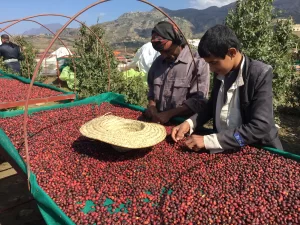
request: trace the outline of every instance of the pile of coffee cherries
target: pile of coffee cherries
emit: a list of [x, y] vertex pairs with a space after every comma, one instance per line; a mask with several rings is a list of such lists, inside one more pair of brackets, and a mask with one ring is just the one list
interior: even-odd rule
[[[27, 95], [29, 87], [29, 84], [26, 84], [21, 82], [17, 80], [11, 79], [0, 78], [0, 102], [12, 102], [26, 100]], [[62, 94], [63, 93], [59, 92], [49, 89], [37, 86], [33, 86], [30, 99], [31, 98], [41, 98], [55, 96]]]
[[[169, 136], [162, 142], [150, 149], [136, 150], [124, 153], [117, 152], [108, 144], [81, 136], [79, 129], [83, 124], [92, 119], [109, 112], [114, 115], [132, 119], [143, 119], [142, 113], [108, 103], [104, 103], [98, 106], [92, 104], [63, 109], [58, 109], [36, 113], [29, 117], [28, 126], [30, 162], [33, 171], [36, 175], [38, 183], [44, 190], [68, 216], [77, 224], [222, 224], [300, 224], [300, 166], [298, 162], [258, 149], [250, 147], [214, 154], [207, 152], [198, 153], [187, 151], [184, 146], [184, 142], [174, 143]], [[22, 124], [23, 116], [17, 116], [12, 118], [0, 119], [0, 126], [6, 133], [22, 156], [25, 156]], [[169, 135], [173, 125], [168, 124], [166, 128]]]

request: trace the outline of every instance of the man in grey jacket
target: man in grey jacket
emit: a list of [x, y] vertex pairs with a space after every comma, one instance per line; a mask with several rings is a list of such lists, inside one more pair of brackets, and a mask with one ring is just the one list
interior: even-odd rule
[[148, 73], [148, 77], [147, 79], [149, 88], [148, 97], [149, 103], [145, 115], [154, 122], [165, 124], [172, 118], [178, 116], [192, 116], [202, 104], [197, 99], [206, 99], [209, 88], [209, 66], [204, 60], [199, 57], [194, 57], [190, 54], [189, 47], [182, 36], [170, 22], [162, 21], [153, 28], [151, 41], [154, 49], [160, 53], [160, 55], [153, 63]]
[[[212, 93], [208, 102], [202, 105], [200, 112], [172, 130], [172, 138], [177, 141], [183, 138], [185, 134], [196, 132], [186, 140], [186, 146], [192, 150], [197, 151], [202, 149], [215, 150], [235, 149], [241, 147], [254, 144], [283, 149], [280, 141], [278, 137], [278, 131], [274, 122], [272, 98], [272, 81], [273, 75], [271, 66], [249, 58], [241, 53], [240, 43], [234, 32], [229, 28], [223, 25], [217, 25], [207, 31], [200, 41], [198, 49], [199, 54], [210, 66], [211, 71], [215, 73]], [[197, 130], [212, 118], [213, 120], [213, 132], [205, 135], [197, 135]]]

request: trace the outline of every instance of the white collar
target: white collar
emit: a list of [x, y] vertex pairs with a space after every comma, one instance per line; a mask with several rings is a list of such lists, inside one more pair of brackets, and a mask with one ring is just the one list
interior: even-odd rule
[[238, 76], [236, 80], [236, 83], [238, 87], [242, 86], [244, 85], [243, 74], [243, 70], [245, 63], [245, 57], [242, 55], [243, 58], [242, 61], [239, 72]]

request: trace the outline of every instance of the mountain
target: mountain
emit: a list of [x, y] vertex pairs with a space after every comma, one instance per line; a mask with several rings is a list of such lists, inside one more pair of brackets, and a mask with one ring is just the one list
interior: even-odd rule
[[[126, 13], [122, 15], [116, 20], [100, 24], [105, 31], [105, 39], [115, 47], [122, 47], [126, 46], [135, 48], [140, 46], [150, 40], [151, 31], [155, 24], [160, 21], [167, 19], [161, 13], [156, 10], [154, 10], [147, 12], [138, 12]], [[235, 7], [236, 3], [232, 3], [221, 7], [214, 6], [201, 10], [191, 8], [178, 10], [170, 10], [166, 8], [161, 8], [173, 18], [185, 34], [187, 38], [200, 38], [203, 33], [209, 28], [217, 24], [223, 23], [230, 9]], [[281, 17], [287, 17], [292, 16], [295, 22], [296, 23], [300, 23], [300, 0], [274, 0], [274, 7], [278, 10], [282, 11]], [[68, 37], [75, 38], [78, 33], [78, 29], [68, 28], [62, 34], [63, 37]], [[47, 33], [43, 28], [39, 28], [23, 33], [26, 34], [36, 34]], [[62, 27], [60, 24], [49, 24], [47, 25], [53, 28], [51, 30], [55, 31]]]
[[215, 7], [217, 6], [210, 7], [206, 9], [200, 10], [190, 8], [188, 9], [174, 10], [170, 10], [162, 7], [163, 10], [169, 15], [173, 17], [178, 17], [183, 18], [188, 21], [194, 25], [193, 33], [197, 36], [201, 33], [205, 32], [207, 29], [217, 24], [224, 23], [224, 21], [230, 9], [234, 8], [235, 7], [235, 3], [231, 3], [231, 4], [221, 7]]
[[[105, 32], [105, 38], [110, 42], [121, 47], [125, 45], [128, 47], [133, 47], [137, 45], [140, 45], [148, 41], [151, 34], [153, 28], [158, 22], [166, 19], [161, 13], [155, 10], [148, 12], [140, 12], [126, 13], [121, 16], [117, 20], [100, 24], [104, 28]], [[182, 18], [176, 17], [172, 17], [175, 21], [183, 31], [187, 37], [192, 37], [194, 27], [192, 23]]]
[[[223, 23], [230, 9], [235, 8], [236, 2], [229, 4], [219, 8], [215, 6], [202, 10], [193, 9], [171, 10], [165, 8], [161, 8], [167, 13], [171, 16], [180, 17], [185, 19], [193, 24], [195, 28], [193, 31], [194, 34], [198, 34], [204, 32], [209, 28], [217, 24]], [[295, 23], [300, 23], [300, 0], [275, 0], [273, 4], [276, 10], [280, 10], [282, 13], [279, 17], [288, 17], [292, 16]]]
[[[144, 12], [126, 13], [114, 21], [101, 24], [105, 30], [107, 39], [110, 43], [119, 43], [119, 45], [123, 45], [129, 46], [134, 43], [138, 43], [139, 45], [148, 41], [151, 35], [151, 31], [155, 24], [165, 18], [162, 14], [155, 10], [148, 12]], [[178, 10], [171, 10], [161, 7], [166, 13], [172, 17], [183, 31], [187, 38], [200, 38], [203, 33], [209, 28], [217, 24], [224, 23], [226, 17], [229, 11], [235, 7], [236, 2], [220, 7], [213, 6], [206, 9], [200, 10], [191, 8]], [[274, 9], [282, 11], [280, 17], [287, 17], [292, 16], [295, 23], [300, 23], [300, 0], [274, 0]]]
[[[23, 35], [34, 35], [47, 34], [51, 34], [51, 32], [50, 32], [45, 28], [41, 26], [40, 28], [34, 28], [24, 32]], [[51, 31], [55, 33], [58, 30], [62, 27], [62, 25], [58, 23], [55, 23], [51, 24], [45, 24], [45, 26], [51, 30]]]
[[287, 17], [292, 16], [294, 20], [295, 23], [298, 24], [300, 23], [300, 0], [275, 0], [274, 3], [274, 7], [281, 10], [283, 14], [282, 13], [282, 17]]

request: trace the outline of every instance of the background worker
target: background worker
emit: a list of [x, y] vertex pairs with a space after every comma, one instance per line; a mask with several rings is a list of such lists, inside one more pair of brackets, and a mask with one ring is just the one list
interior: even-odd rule
[[2, 36], [1, 34], [1, 40], [2, 44], [0, 46], [0, 57], [2, 57], [6, 68], [12, 70], [12, 72], [19, 74], [21, 74], [21, 68], [19, 60], [23, 60], [23, 55], [22, 57], [21, 51], [19, 46], [11, 42], [10, 43], [9, 37], [7, 34], [3, 34]]

